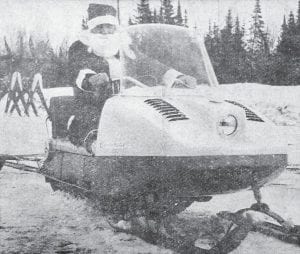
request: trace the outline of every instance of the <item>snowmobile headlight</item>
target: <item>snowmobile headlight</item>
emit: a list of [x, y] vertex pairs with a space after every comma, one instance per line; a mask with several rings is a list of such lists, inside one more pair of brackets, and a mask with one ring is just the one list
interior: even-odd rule
[[237, 129], [238, 125], [238, 122], [235, 116], [231, 115], [228, 115], [224, 117], [218, 122], [218, 130], [220, 134], [225, 136], [229, 136], [235, 133]]

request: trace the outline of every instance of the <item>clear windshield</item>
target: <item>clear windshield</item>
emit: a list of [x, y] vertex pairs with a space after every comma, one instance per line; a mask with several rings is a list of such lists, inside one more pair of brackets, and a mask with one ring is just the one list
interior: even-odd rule
[[[128, 89], [136, 86], [144, 88], [158, 86], [163, 86], [173, 88], [195, 88], [195, 86], [212, 86], [215, 78], [210, 62], [203, 45], [196, 37], [192, 36], [190, 30], [181, 27], [166, 25], [138, 25], [134, 26], [130, 26], [127, 30], [130, 42], [129, 47], [123, 49], [121, 56], [123, 65], [123, 70], [122, 89]], [[181, 77], [184, 81], [182, 84], [178, 83], [174, 86], [174, 78]], [[211, 67], [211, 73], [209, 70]]]

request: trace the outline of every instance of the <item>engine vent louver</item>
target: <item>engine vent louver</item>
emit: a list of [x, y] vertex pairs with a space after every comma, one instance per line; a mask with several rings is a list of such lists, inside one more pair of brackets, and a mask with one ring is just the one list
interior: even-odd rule
[[252, 111], [243, 105], [237, 102], [228, 100], [224, 100], [227, 102], [237, 106], [244, 109], [246, 114], [246, 119], [250, 121], [264, 122], [263, 120]]
[[155, 109], [163, 116], [169, 121], [175, 121], [184, 120], [188, 120], [189, 118], [179, 110], [175, 107], [169, 103], [161, 99], [148, 99], [144, 101], [146, 102], [145, 103], [151, 106]]

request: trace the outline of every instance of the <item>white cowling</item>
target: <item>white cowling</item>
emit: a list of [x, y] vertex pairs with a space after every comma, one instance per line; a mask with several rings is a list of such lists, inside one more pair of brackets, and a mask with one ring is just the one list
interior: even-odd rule
[[[268, 122], [258, 123], [247, 121], [245, 117], [245, 113], [243, 109], [225, 102], [211, 101], [203, 97], [192, 97], [188, 96], [174, 97], [165, 97], [160, 98], [173, 106], [185, 115], [188, 119], [183, 120], [171, 121], [156, 109], [145, 102], [149, 97], [115, 96], [107, 101], [102, 112], [98, 133], [99, 133], [96, 146], [96, 156], [191, 156], [214, 155], [229, 155], [264, 154], [283, 153], [283, 147], [275, 140]], [[218, 124], [220, 120], [229, 114], [234, 115], [238, 121], [238, 129], [234, 135], [226, 136], [220, 134], [218, 130]], [[262, 134], [264, 138], [263, 140], [258, 133]]]

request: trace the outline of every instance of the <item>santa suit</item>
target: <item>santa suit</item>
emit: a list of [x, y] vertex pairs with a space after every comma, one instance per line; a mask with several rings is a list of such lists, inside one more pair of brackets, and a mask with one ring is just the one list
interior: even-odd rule
[[76, 101], [76, 107], [73, 122], [70, 126], [69, 137], [74, 144], [78, 145], [82, 145], [85, 137], [92, 130], [98, 128], [99, 119], [105, 102], [112, 94], [111, 86], [109, 82], [104, 82], [97, 87], [98, 91], [97, 95], [92, 92], [87, 92], [93, 90], [93, 86], [88, 79], [92, 76], [99, 73], [105, 73], [110, 78], [109, 66], [109, 62], [103, 57], [97, 55], [92, 52], [88, 45], [83, 44], [81, 41], [76, 41], [71, 46], [69, 50], [70, 83], [74, 86]]

